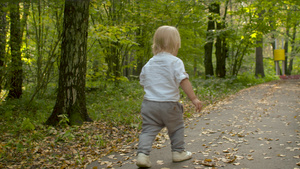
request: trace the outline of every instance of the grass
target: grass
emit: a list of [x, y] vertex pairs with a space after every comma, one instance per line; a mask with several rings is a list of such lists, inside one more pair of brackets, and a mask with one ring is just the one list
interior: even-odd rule
[[203, 79], [196, 79], [192, 80], [192, 83], [195, 89], [194, 90], [196, 94], [199, 98], [207, 104], [210, 104], [221, 99], [222, 99], [227, 96], [235, 93], [242, 89], [250, 87], [259, 84], [279, 79], [278, 76], [267, 76], [264, 78], [256, 78], [252, 75], [250, 75], [246, 73], [243, 74], [237, 77], [229, 77], [225, 79], [215, 78], [213, 77], [205, 80]]
[[[138, 81], [122, 81], [117, 88], [113, 83], [106, 82], [105, 88], [100, 82], [87, 83], [87, 106], [88, 112], [92, 119], [96, 121], [105, 121], [112, 124], [123, 124], [135, 126], [140, 126], [140, 121], [139, 114], [144, 92]], [[0, 101], [0, 112], [1, 121], [0, 132], [9, 132], [13, 133], [22, 130], [22, 123], [26, 122], [31, 123], [35, 126], [41, 126], [47, 119], [50, 115], [55, 104], [56, 92], [56, 85], [50, 85], [47, 92], [41, 97], [36, 98], [29, 106], [28, 104], [34, 87], [27, 87], [24, 91], [22, 98], [18, 100]], [[211, 78], [205, 80], [201, 78], [191, 80], [195, 92], [198, 97], [207, 104], [209, 104], [219, 100], [242, 89], [255, 85], [277, 79], [277, 76], [268, 76], [264, 78], [258, 78], [258, 79], [251, 75], [244, 74], [237, 77], [225, 78], [227, 79]], [[181, 89], [182, 102], [189, 102]], [[102, 86], [101, 88], [97, 86]]]
[[[135, 126], [139, 125], [140, 121], [139, 115], [141, 103], [143, 99], [144, 92], [138, 81], [122, 81], [117, 88], [113, 83], [108, 82], [104, 85], [99, 82], [87, 83], [87, 106], [88, 112], [92, 119], [96, 121], [105, 121], [109, 123], [131, 125]], [[34, 87], [28, 87], [24, 90], [22, 98], [18, 100], [0, 101], [0, 109], [1, 123], [0, 132], [21, 130], [22, 123], [27, 118], [27, 122], [31, 122], [35, 126], [42, 125], [50, 115], [54, 106], [56, 97], [56, 85], [50, 85], [44, 95], [35, 99], [29, 106], [28, 104]], [[246, 74], [239, 75], [241, 76], [222, 79], [216, 78], [204, 79], [200, 78], [196, 79], [191, 79], [196, 95], [207, 104], [209, 104], [221, 99], [242, 89], [255, 85], [277, 79], [279, 78], [276, 76], [268, 76], [264, 78], [255, 78], [254, 76]], [[186, 97], [181, 89], [182, 101], [187, 101]]]
[[124, 82], [121, 82], [117, 88], [114, 84], [107, 85], [106, 89], [101, 91], [97, 90], [88, 92], [87, 101], [87, 108], [90, 115], [94, 120], [103, 120], [109, 122], [113, 122], [118, 124], [137, 125], [139, 124], [139, 111], [142, 99], [144, 93], [142, 88], [137, 81], [128, 81]]

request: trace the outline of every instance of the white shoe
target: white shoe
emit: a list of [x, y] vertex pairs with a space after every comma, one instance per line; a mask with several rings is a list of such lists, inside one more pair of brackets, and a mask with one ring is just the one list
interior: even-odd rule
[[142, 154], [144, 153], [139, 153], [137, 159], [136, 165], [139, 167], [147, 167], [147, 168], [151, 167], [151, 163], [148, 155]]
[[173, 162], [179, 162], [187, 160], [192, 158], [192, 153], [188, 151], [184, 151], [182, 152], [172, 152], [173, 160]]

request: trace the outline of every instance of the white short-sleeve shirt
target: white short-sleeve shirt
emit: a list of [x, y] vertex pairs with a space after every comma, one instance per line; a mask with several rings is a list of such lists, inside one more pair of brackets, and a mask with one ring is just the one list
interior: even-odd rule
[[185, 71], [184, 65], [181, 59], [171, 54], [166, 52], [162, 52], [154, 56], [146, 63], [142, 69], [140, 76], [140, 83], [144, 88], [145, 94], [143, 98], [150, 101], [171, 102], [175, 102], [179, 101], [180, 97], [180, 93], [179, 89], [180, 83], [183, 79], [189, 78], [188, 74]]

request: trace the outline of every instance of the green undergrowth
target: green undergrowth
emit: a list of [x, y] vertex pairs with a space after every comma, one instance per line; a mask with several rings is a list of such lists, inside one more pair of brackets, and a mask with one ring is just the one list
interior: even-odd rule
[[193, 79], [192, 82], [194, 89], [194, 91], [201, 101], [204, 101], [206, 105], [209, 104], [213, 103], [222, 99], [237, 92], [242, 89], [243, 89], [263, 83], [268, 82], [274, 80], [279, 80], [278, 76], [267, 76], [264, 78], [257, 78], [252, 75], [250, 75], [246, 73], [243, 74], [237, 77], [228, 77], [223, 79], [221, 78], [217, 78], [213, 77], [205, 79]]
[[[126, 124], [135, 127], [139, 126], [140, 121], [139, 116], [139, 111], [143, 96], [144, 92], [142, 87], [139, 85], [138, 81], [124, 81], [126, 82], [121, 82], [117, 85], [113, 84], [106, 84], [105, 89], [98, 89], [94, 83], [93, 90], [87, 92], [87, 107], [89, 114], [93, 120], [101, 120], [105, 121], [109, 123], [114, 123], [115, 125], [120, 124]], [[90, 84], [87, 85], [90, 86]]]
[[[140, 126], [140, 119], [139, 114], [144, 92], [138, 81], [121, 81], [117, 86], [112, 82], [106, 82], [104, 86], [101, 82], [88, 82], [86, 95], [87, 103], [87, 109], [89, 114], [93, 120], [97, 121], [101, 120], [114, 125], [122, 124], [131, 125], [134, 127]], [[1, 119], [0, 132], [15, 131], [20, 131], [24, 126], [31, 128], [30, 122], [34, 127], [42, 125], [50, 115], [54, 106], [56, 97], [56, 85], [51, 85], [45, 93], [41, 97], [37, 97], [32, 101], [30, 101], [34, 87], [29, 87], [25, 88], [23, 95], [21, 99], [2, 101], [0, 103], [0, 115]], [[264, 78], [256, 78], [252, 75], [244, 74], [237, 77], [230, 77], [222, 79], [213, 77], [207, 79], [199, 78], [191, 80], [195, 92], [199, 99], [207, 104], [217, 101], [242, 89], [262, 83], [278, 79], [278, 76], [268, 76]], [[181, 89], [181, 100], [188, 102], [188, 99]]]

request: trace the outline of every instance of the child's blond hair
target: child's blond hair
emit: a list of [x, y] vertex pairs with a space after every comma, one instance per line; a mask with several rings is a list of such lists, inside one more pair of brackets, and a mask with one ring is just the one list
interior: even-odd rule
[[179, 49], [181, 45], [181, 41], [179, 32], [178, 32], [177, 28], [176, 28], [172, 26], [160, 26], [156, 31], [153, 38], [153, 42], [152, 51], [154, 55], [155, 55], [161, 52], [168, 52], [172, 54], [177, 54], [178, 50]]

